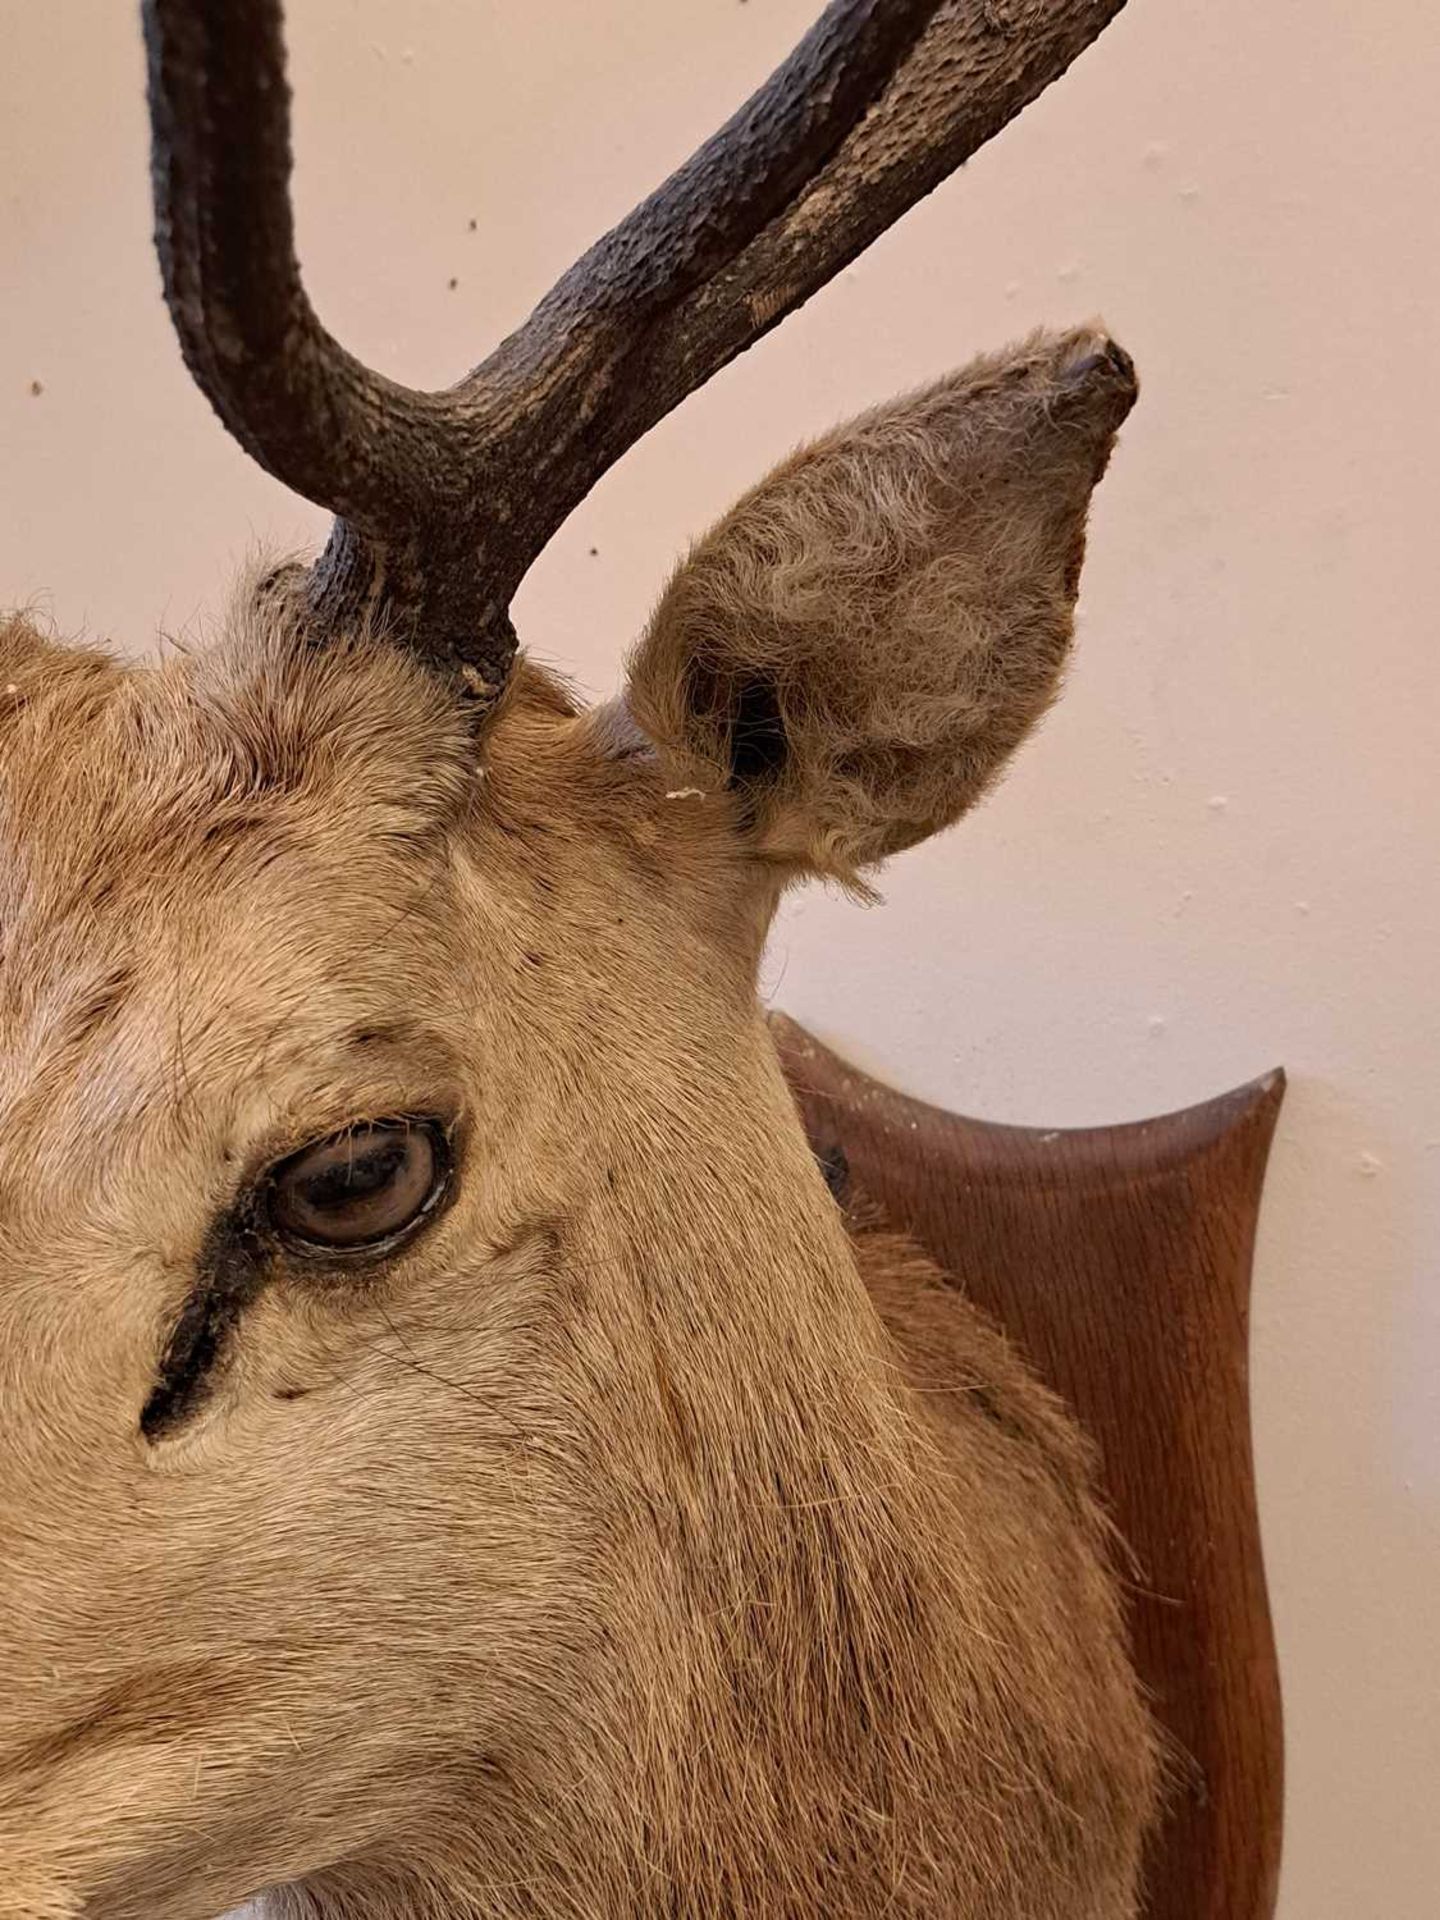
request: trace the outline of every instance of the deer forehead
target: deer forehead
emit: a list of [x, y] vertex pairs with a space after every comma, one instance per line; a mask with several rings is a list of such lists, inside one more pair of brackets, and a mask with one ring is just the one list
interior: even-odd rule
[[390, 1021], [397, 1010], [386, 980], [397, 975], [411, 992], [442, 970], [432, 933], [445, 862], [444, 829], [463, 797], [471, 771], [444, 705], [378, 655], [340, 703], [307, 700], [317, 669], [292, 650], [227, 643], [211, 658], [140, 670], [10, 633], [0, 661], [13, 691], [0, 735], [0, 1128], [38, 1098], [44, 1111], [85, 1101], [99, 1121], [161, 1108], [182, 1054], [191, 1086], [233, 1076], [243, 1063], [284, 1056], [363, 1020]]
[[312, 826], [324, 817], [414, 834], [453, 816], [474, 781], [474, 755], [463, 719], [442, 687], [399, 653], [358, 634], [332, 658], [312, 648], [284, 609], [257, 603], [249, 580], [241, 582], [220, 640], [201, 652], [173, 655], [154, 667], [122, 662], [96, 650], [56, 645], [20, 620], [0, 627], [0, 788], [12, 836], [55, 850], [84, 825], [109, 847], [162, 852], [288, 810], [293, 821], [313, 804]]
[[629, 767], [542, 674], [524, 667], [481, 755], [445, 690], [396, 651], [355, 647], [347, 659], [306, 649], [284, 625], [241, 614], [213, 651], [146, 669], [51, 644], [27, 628], [0, 634], [0, 666], [15, 689], [0, 730], [0, 1160], [65, 1176], [151, 1141], [168, 1154], [243, 1150], [274, 1114], [297, 1131], [457, 1085], [488, 1056], [588, 1046], [600, 1024], [635, 1024], [641, 992], [652, 1006], [710, 985], [732, 999], [744, 982], [725, 923], [736, 855], [704, 795], [670, 800], [660, 770]]

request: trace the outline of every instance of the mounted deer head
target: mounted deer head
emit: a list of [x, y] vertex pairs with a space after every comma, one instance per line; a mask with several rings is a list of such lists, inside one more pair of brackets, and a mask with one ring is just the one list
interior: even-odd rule
[[275, 0], [147, 0], [158, 229], [167, 293], [190, 367], [228, 426], [274, 474], [340, 516], [316, 566], [244, 585], [220, 644], [146, 670], [55, 645], [19, 620], [0, 630], [0, 1224], [0, 1855], [6, 1920], [193, 1920], [268, 1886], [275, 1914], [505, 1916], [961, 1914], [992, 1920], [1119, 1920], [1130, 1913], [1154, 1770], [1080, 1443], [1057, 1408], [961, 1302], [944, 1333], [914, 1255], [851, 1241], [806, 1147], [755, 997], [758, 956], [783, 886], [813, 873], [851, 882], [972, 806], [1053, 695], [1068, 645], [1088, 499], [1136, 390], [1129, 359], [1099, 332], [1041, 336], [831, 433], [774, 472], [692, 551], [661, 599], [620, 701], [586, 713], [515, 651], [508, 601], [545, 539], [626, 445], [833, 274], [1057, 75], [1119, 5], [839, 0], [751, 104], [561, 280], [522, 329], [448, 395], [411, 393], [358, 365], [323, 331], [304, 298], [290, 240], [287, 110]]

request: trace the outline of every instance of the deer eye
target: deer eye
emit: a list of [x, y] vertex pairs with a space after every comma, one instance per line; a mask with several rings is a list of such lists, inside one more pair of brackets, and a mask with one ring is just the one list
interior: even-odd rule
[[436, 1208], [449, 1187], [451, 1158], [445, 1132], [436, 1120], [394, 1119], [355, 1125], [308, 1147], [273, 1166], [265, 1184], [265, 1202], [271, 1223], [285, 1241], [301, 1251], [353, 1253], [387, 1247], [417, 1230]]

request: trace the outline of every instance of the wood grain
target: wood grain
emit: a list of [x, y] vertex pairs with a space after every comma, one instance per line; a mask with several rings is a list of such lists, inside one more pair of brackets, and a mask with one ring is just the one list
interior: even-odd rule
[[1109, 1505], [1135, 1559], [1128, 1597], [1137, 1664], [1179, 1758], [1172, 1805], [1147, 1862], [1145, 1911], [1151, 1920], [1271, 1920], [1277, 1891], [1282, 1825], [1282, 1710], [1256, 1511], [1248, 1390], [1248, 1303], [1255, 1230], [1268, 1151], [1285, 1085], [1278, 1071], [1190, 1110], [1123, 1126], [1051, 1131], [980, 1123], [906, 1098], [856, 1071], [782, 1015], [771, 1024], [812, 1145], [884, 1207], [1005, 1329], [1048, 1381], [1066, 1397], [1101, 1450]]

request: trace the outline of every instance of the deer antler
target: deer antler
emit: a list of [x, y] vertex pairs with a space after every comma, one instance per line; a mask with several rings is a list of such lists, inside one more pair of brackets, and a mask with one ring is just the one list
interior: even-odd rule
[[720, 131], [565, 274], [525, 323], [457, 386], [437, 394], [408, 389], [361, 365], [320, 324], [300, 282], [289, 199], [289, 117], [279, 0], [145, 0], [157, 240], [168, 302], [190, 370], [230, 431], [272, 474], [337, 515], [328, 546], [307, 577], [312, 612], [327, 629], [382, 610], [399, 637], [436, 665], [459, 670], [473, 698], [492, 700], [503, 686], [516, 645], [508, 603], [545, 542], [610, 465], [686, 395], [803, 302], [1044, 89], [1118, 12], [1125, 0], [835, 0], [790, 57]]

